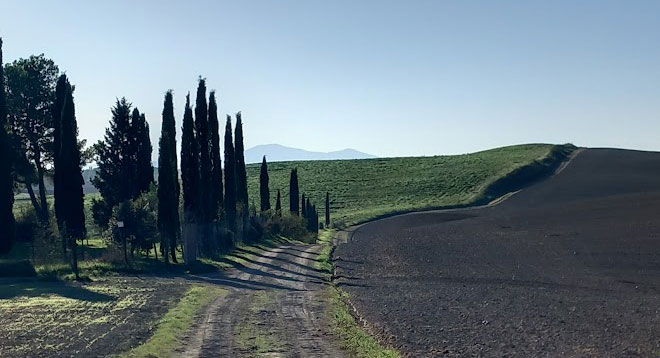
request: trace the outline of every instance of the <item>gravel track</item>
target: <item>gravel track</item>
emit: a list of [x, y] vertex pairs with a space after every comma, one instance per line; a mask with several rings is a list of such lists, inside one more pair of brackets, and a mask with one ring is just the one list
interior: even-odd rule
[[[330, 333], [322, 297], [324, 287], [323, 274], [315, 268], [316, 259], [321, 249], [321, 245], [291, 245], [277, 248], [264, 248], [263, 252], [251, 258], [250, 252], [238, 250], [249, 263], [220, 275], [196, 276], [195, 279], [231, 287], [232, 293], [215, 301], [206, 311], [202, 320], [196, 326], [188, 340], [189, 344], [181, 357], [345, 357], [335, 339]], [[253, 343], [261, 340], [269, 343], [258, 345]]]

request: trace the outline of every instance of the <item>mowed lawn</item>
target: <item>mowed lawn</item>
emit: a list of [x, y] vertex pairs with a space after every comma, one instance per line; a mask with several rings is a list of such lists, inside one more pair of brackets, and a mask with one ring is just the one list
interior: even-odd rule
[[[332, 219], [335, 225], [343, 226], [362, 222], [381, 216], [393, 213], [447, 206], [470, 204], [478, 199], [489, 184], [517, 168], [547, 156], [553, 144], [528, 144], [500, 148], [469, 154], [461, 155], [350, 160], [284, 162], [269, 163], [271, 204], [274, 208], [277, 189], [281, 190], [283, 210], [289, 210], [289, 177], [291, 169], [297, 167], [301, 189], [317, 206], [322, 218], [326, 191], [330, 192]], [[251, 201], [259, 205], [259, 164], [252, 164], [247, 167]]]

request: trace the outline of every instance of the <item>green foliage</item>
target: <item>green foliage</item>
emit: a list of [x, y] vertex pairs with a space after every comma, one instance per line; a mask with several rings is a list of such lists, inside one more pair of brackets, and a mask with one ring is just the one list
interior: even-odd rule
[[[113, 216], [110, 221], [111, 224], [107, 232], [107, 236], [117, 243], [121, 243], [124, 238], [131, 247], [131, 252], [139, 251], [145, 254], [153, 248], [159, 237], [157, 227], [157, 201], [155, 193], [155, 186], [151, 190], [130, 201], [122, 202], [113, 209]], [[117, 224], [121, 220], [125, 226], [118, 229]]]
[[236, 114], [235, 142], [236, 178], [237, 202], [242, 204], [246, 208], [249, 202], [248, 197], [248, 190], [246, 169], [246, 165], [244, 157], [243, 131], [241, 111]]
[[[300, 183], [300, 187], [313, 202], [322, 202], [327, 191], [332, 193], [331, 206], [334, 226], [350, 225], [393, 213], [450, 206], [467, 205], [480, 199], [488, 186], [499, 178], [511, 173], [515, 169], [547, 156], [553, 146], [548, 144], [531, 144], [499, 148], [465, 155], [357, 160], [278, 162], [269, 164], [270, 187], [283, 190], [284, 197], [289, 197], [287, 181], [292, 170], [296, 168]], [[259, 164], [248, 165], [249, 188], [253, 196], [259, 192]], [[300, 202], [297, 198], [293, 202]]]
[[298, 168], [293, 168], [290, 173], [289, 180], [289, 206], [291, 214], [300, 215], [299, 198], [299, 189], [298, 172]]
[[217, 112], [217, 106], [215, 96], [215, 91], [211, 91], [209, 98], [209, 112], [208, 116], [209, 120], [209, 126], [211, 149], [211, 162], [212, 166], [211, 185], [211, 200], [212, 204], [211, 211], [213, 215], [213, 219], [217, 219], [219, 216], [219, 211], [224, 201], [223, 194], [222, 164], [221, 162], [220, 149], [219, 124]]
[[271, 206], [270, 205], [270, 192], [269, 185], [268, 166], [266, 161], [266, 157], [264, 156], [261, 164], [260, 171], [260, 187], [259, 185], [260, 191], [260, 210], [265, 211], [270, 210]]
[[14, 195], [13, 191], [14, 187], [11, 170], [12, 166], [13, 152], [9, 144], [9, 140], [7, 132], [7, 107], [5, 91], [5, 83], [4, 68], [2, 62], [3, 55], [2, 46], [2, 40], [0, 37], [0, 225], [3, 229], [3, 232], [0, 236], [0, 253], [5, 254], [10, 251], [14, 241], [14, 218], [13, 213]]
[[[206, 87], [205, 80], [200, 78], [198, 83], [195, 111], [195, 137], [198, 145], [199, 157], [199, 174], [200, 178], [198, 192], [200, 196], [199, 201], [199, 209], [197, 212], [199, 216], [199, 222], [206, 224], [210, 223], [215, 215], [213, 208], [212, 165], [210, 153], [210, 141], [208, 121], [208, 110], [206, 98]], [[205, 233], [202, 238], [203, 245], [202, 247], [208, 249], [208, 242], [210, 239]]]
[[184, 113], [182, 131], [181, 158], [181, 172], [183, 188], [184, 214], [184, 220], [187, 222], [193, 222], [197, 221], [197, 214], [199, 203], [199, 159], [198, 146], [194, 130], [194, 122], [192, 112], [190, 105], [190, 95], [186, 95], [186, 103]]
[[[157, 216], [162, 248], [164, 248], [164, 252], [168, 252], [174, 262], [176, 259], [175, 249], [180, 236], [180, 226], [179, 203], [180, 190], [177, 165], [176, 142], [176, 133], [172, 91], [168, 91], [165, 96], [164, 103], [164, 108], [162, 114], [162, 122], [161, 135], [159, 143], [159, 162], [157, 197], [158, 201], [158, 211]], [[168, 255], [164, 255], [164, 260], [168, 261]]]
[[285, 237], [296, 240], [305, 241], [309, 241], [312, 237], [307, 229], [307, 222], [305, 218], [295, 215], [279, 215], [275, 212], [269, 211], [264, 214], [267, 215], [267, 219], [265, 223], [265, 230], [272, 235]]
[[231, 231], [235, 232], [236, 230], [237, 191], [236, 168], [236, 161], [232, 133], [231, 117], [227, 115], [224, 140], [224, 154], [225, 164], [224, 173], [225, 183], [224, 208], [226, 216], [226, 220]]
[[54, 151], [57, 155], [54, 161], [57, 165], [55, 169], [57, 176], [55, 195], [57, 222], [60, 230], [65, 236], [73, 238], [71, 245], [75, 245], [75, 239], [80, 239], [86, 237], [83, 188], [84, 182], [81, 172], [81, 155], [77, 140], [78, 128], [75, 113], [75, 107], [73, 97], [73, 89], [65, 75], [62, 75], [64, 85], [64, 91], [58, 91], [58, 95], [64, 95], [63, 99], [58, 98], [57, 102], [62, 104], [62, 111], [59, 120], [55, 121], [58, 125], [58, 141], [59, 147]]

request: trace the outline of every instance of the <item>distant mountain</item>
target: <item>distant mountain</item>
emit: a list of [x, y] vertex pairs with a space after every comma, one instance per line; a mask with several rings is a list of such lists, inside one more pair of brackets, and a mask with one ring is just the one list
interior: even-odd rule
[[288, 147], [277, 144], [270, 144], [266, 145], [259, 145], [245, 151], [245, 157], [246, 163], [258, 163], [262, 161], [262, 157], [265, 155], [268, 162], [306, 160], [327, 160], [350, 159], [358, 159], [377, 158], [375, 156], [358, 151], [354, 149], [346, 149], [330, 152], [316, 152], [295, 148]]

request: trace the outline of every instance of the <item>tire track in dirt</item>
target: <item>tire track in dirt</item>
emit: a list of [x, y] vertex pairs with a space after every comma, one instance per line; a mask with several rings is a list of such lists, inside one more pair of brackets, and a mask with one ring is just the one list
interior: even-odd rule
[[232, 293], [213, 302], [207, 309], [187, 340], [188, 344], [181, 356], [186, 358], [213, 357], [344, 357], [337, 340], [330, 333], [323, 304], [324, 276], [315, 267], [316, 259], [321, 249], [321, 245], [292, 245], [275, 248], [264, 248], [260, 253], [239, 249], [236, 254], [247, 262], [221, 274], [194, 276], [195, 280], [218, 284], [230, 288]]

